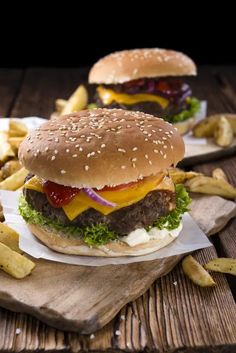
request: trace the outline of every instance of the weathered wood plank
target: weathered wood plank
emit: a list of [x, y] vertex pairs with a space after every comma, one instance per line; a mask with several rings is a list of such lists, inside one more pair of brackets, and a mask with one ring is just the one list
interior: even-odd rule
[[17, 69], [0, 69], [0, 116], [7, 116], [11, 113], [10, 112], [18, 93], [19, 92], [23, 77], [23, 70]]
[[20, 92], [10, 115], [19, 117], [28, 116], [38, 116], [48, 118], [54, 109], [54, 103], [56, 98], [68, 98], [73, 91], [75, 90], [79, 83], [86, 82], [87, 76], [87, 69], [48, 69], [34, 68], [26, 71], [25, 78]]

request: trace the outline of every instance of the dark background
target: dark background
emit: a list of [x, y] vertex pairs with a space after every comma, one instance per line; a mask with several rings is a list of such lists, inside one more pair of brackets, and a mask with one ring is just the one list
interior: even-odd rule
[[10, 4], [10, 9], [1, 12], [1, 18], [0, 67], [19, 67], [38, 66], [69, 67], [88, 66], [93, 64], [99, 58], [113, 51], [131, 48], [152, 47], [158, 47], [169, 48], [182, 51], [189, 55], [199, 64], [236, 64], [235, 46], [236, 38], [236, 18], [235, 11], [230, 3], [226, 1], [217, 3], [211, 1], [205, 2], [182, 1], [177, 3], [170, 1], [164, 3], [159, 1], [151, 2], [145, 1], [139, 2], [117, 1], [105, 2], [59, 2], [43, 7], [41, 3], [33, 2], [23, 8], [21, 3], [18, 9], [15, 4]]

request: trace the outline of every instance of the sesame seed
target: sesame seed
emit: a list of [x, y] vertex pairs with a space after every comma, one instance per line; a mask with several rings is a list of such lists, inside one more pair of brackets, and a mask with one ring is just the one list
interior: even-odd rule
[[164, 145], [163, 148], [166, 149], [167, 149], [167, 145]]
[[167, 155], [165, 153], [163, 157], [165, 160], [167, 157]]
[[45, 147], [45, 151], [48, 151], [49, 149], [49, 147]]
[[79, 147], [79, 151], [83, 151], [83, 148], [81, 147]]
[[87, 165], [86, 164], [84, 168], [86, 172], [87, 171], [89, 170], [89, 166]]
[[169, 146], [172, 148], [170, 149], [173, 149], [173, 145]]
[[136, 166], [136, 164], [134, 163], [132, 163], [132, 167], [135, 168]]
[[28, 152], [30, 152], [32, 150], [28, 148], [27, 151]]
[[137, 158], [132, 158], [131, 160], [132, 162], [136, 162], [137, 160]]
[[40, 151], [38, 148], [36, 152], [39, 153]]
[[34, 153], [34, 156], [37, 157], [39, 155], [36, 153]]
[[53, 155], [51, 158], [52, 161], [55, 160], [56, 157]]
[[105, 148], [107, 146], [104, 144], [105, 143], [101, 144], [101, 148]]
[[160, 152], [156, 149], [154, 149], [154, 153], [158, 153]]
[[162, 139], [163, 140], [167, 140], [167, 138], [163, 136]]
[[73, 154], [72, 157], [75, 158], [79, 155], [76, 154]]
[[65, 174], [67, 172], [64, 170], [59, 171], [62, 173], [60, 174]]
[[152, 165], [152, 161], [150, 160], [148, 161], [150, 165]]
[[163, 151], [161, 150], [160, 149], [160, 154], [163, 155]]
[[54, 152], [56, 154], [58, 154], [58, 150], [55, 149]]
[[125, 169], [126, 167], [127, 166], [123, 165], [122, 164], [121, 169]]
[[99, 150], [97, 150], [97, 153], [100, 154], [102, 152]]
[[126, 150], [122, 148], [118, 148], [118, 152], [122, 152], [125, 153], [126, 151]]
[[145, 158], [148, 159], [149, 158], [147, 154], [145, 154]]
[[70, 151], [70, 149], [66, 149], [66, 152], [69, 153]]
[[162, 132], [164, 130], [162, 129], [158, 129], [159, 132]]
[[120, 336], [121, 335], [121, 331], [120, 330], [116, 330], [115, 333], [115, 335]]
[[79, 146], [79, 144], [75, 145], [76, 148], [80, 147]]
[[131, 150], [136, 151], [139, 149], [136, 147], [135, 147]]

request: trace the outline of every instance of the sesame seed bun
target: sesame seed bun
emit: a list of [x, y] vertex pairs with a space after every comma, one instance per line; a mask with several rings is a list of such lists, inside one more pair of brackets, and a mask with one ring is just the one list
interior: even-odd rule
[[171, 50], [153, 48], [151, 49], [141, 49], [127, 50], [113, 53], [102, 58], [91, 68], [89, 75], [89, 83], [94, 84], [117, 84], [141, 78], [148, 77], [183, 76], [196, 75], [196, 67], [194, 62], [189, 57], [182, 53]]
[[81, 188], [86, 187], [102, 189], [105, 185], [112, 186], [131, 182], [155, 174], [172, 165], [176, 165], [184, 156], [184, 144], [182, 138], [173, 126], [163, 120], [141, 112], [135, 112], [118, 109], [93, 109], [71, 114], [52, 121], [48, 121], [30, 133], [20, 146], [19, 151], [20, 162], [32, 173], [38, 176], [62, 185]]
[[134, 256], [140, 256], [151, 253], [160, 249], [166, 246], [175, 240], [175, 238], [169, 235], [161, 239], [148, 241], [148, 242], [131, 247], [122, 241], [110, 242], [103, 246], [95, 247], [90, 247], [80, 239], [73, 238], [69, 238], [65, 235], [56, 233], [52, 231], [48, 231], [38, 226], [31, 224], [27, 224], [30, 230], [39, 240], [50, 248], [58, 252], [66, 254], [75, 255], [106, 257]]

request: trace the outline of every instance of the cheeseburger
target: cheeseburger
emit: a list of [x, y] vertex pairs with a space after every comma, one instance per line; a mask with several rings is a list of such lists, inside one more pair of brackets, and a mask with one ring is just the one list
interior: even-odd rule
[[193, 124], [195, 115], [200, 108], [200, 104], [199, 100], [192, 96], [192, 91], [189, 85], [184, 81], [183, 77], [187, 76], [196, 75], [196, 67], [193, 61], [187, 56], [182, 53], [170, 50], [160, 49], [137, 49], [135, 50], [127, 50], [111, 54], [99, 60], [92, 68], [89, 74], [89, 83], [98, 85], [95, 99], [98, 107], [113, 108], [120, 108], [135, 111], [142, 111], [160, 117], [169, 122], [174, 123], [182, 134], [188, 131]]
[[181, 216], [187, 209], [189, 199], [184, 187], [174, 184], [168, 175], [168, 167], [175, 165], [184, 157], [184, 145], [181, 137], [174, 127], [163, 120], [141, 112], [135, 112], [118, 109], [94, 109], [71, 114], [54, 121], [48, 121], [30, 133], [20, 146], [19, 153], [20, 162], [31, 172], [26, 179], [19, 207], [20, 212], [33, 234], [49, 247], [61, 253], [94, 256], [134, 256], [146, 254], [157, 250], [173, 241], [182, 229]]

